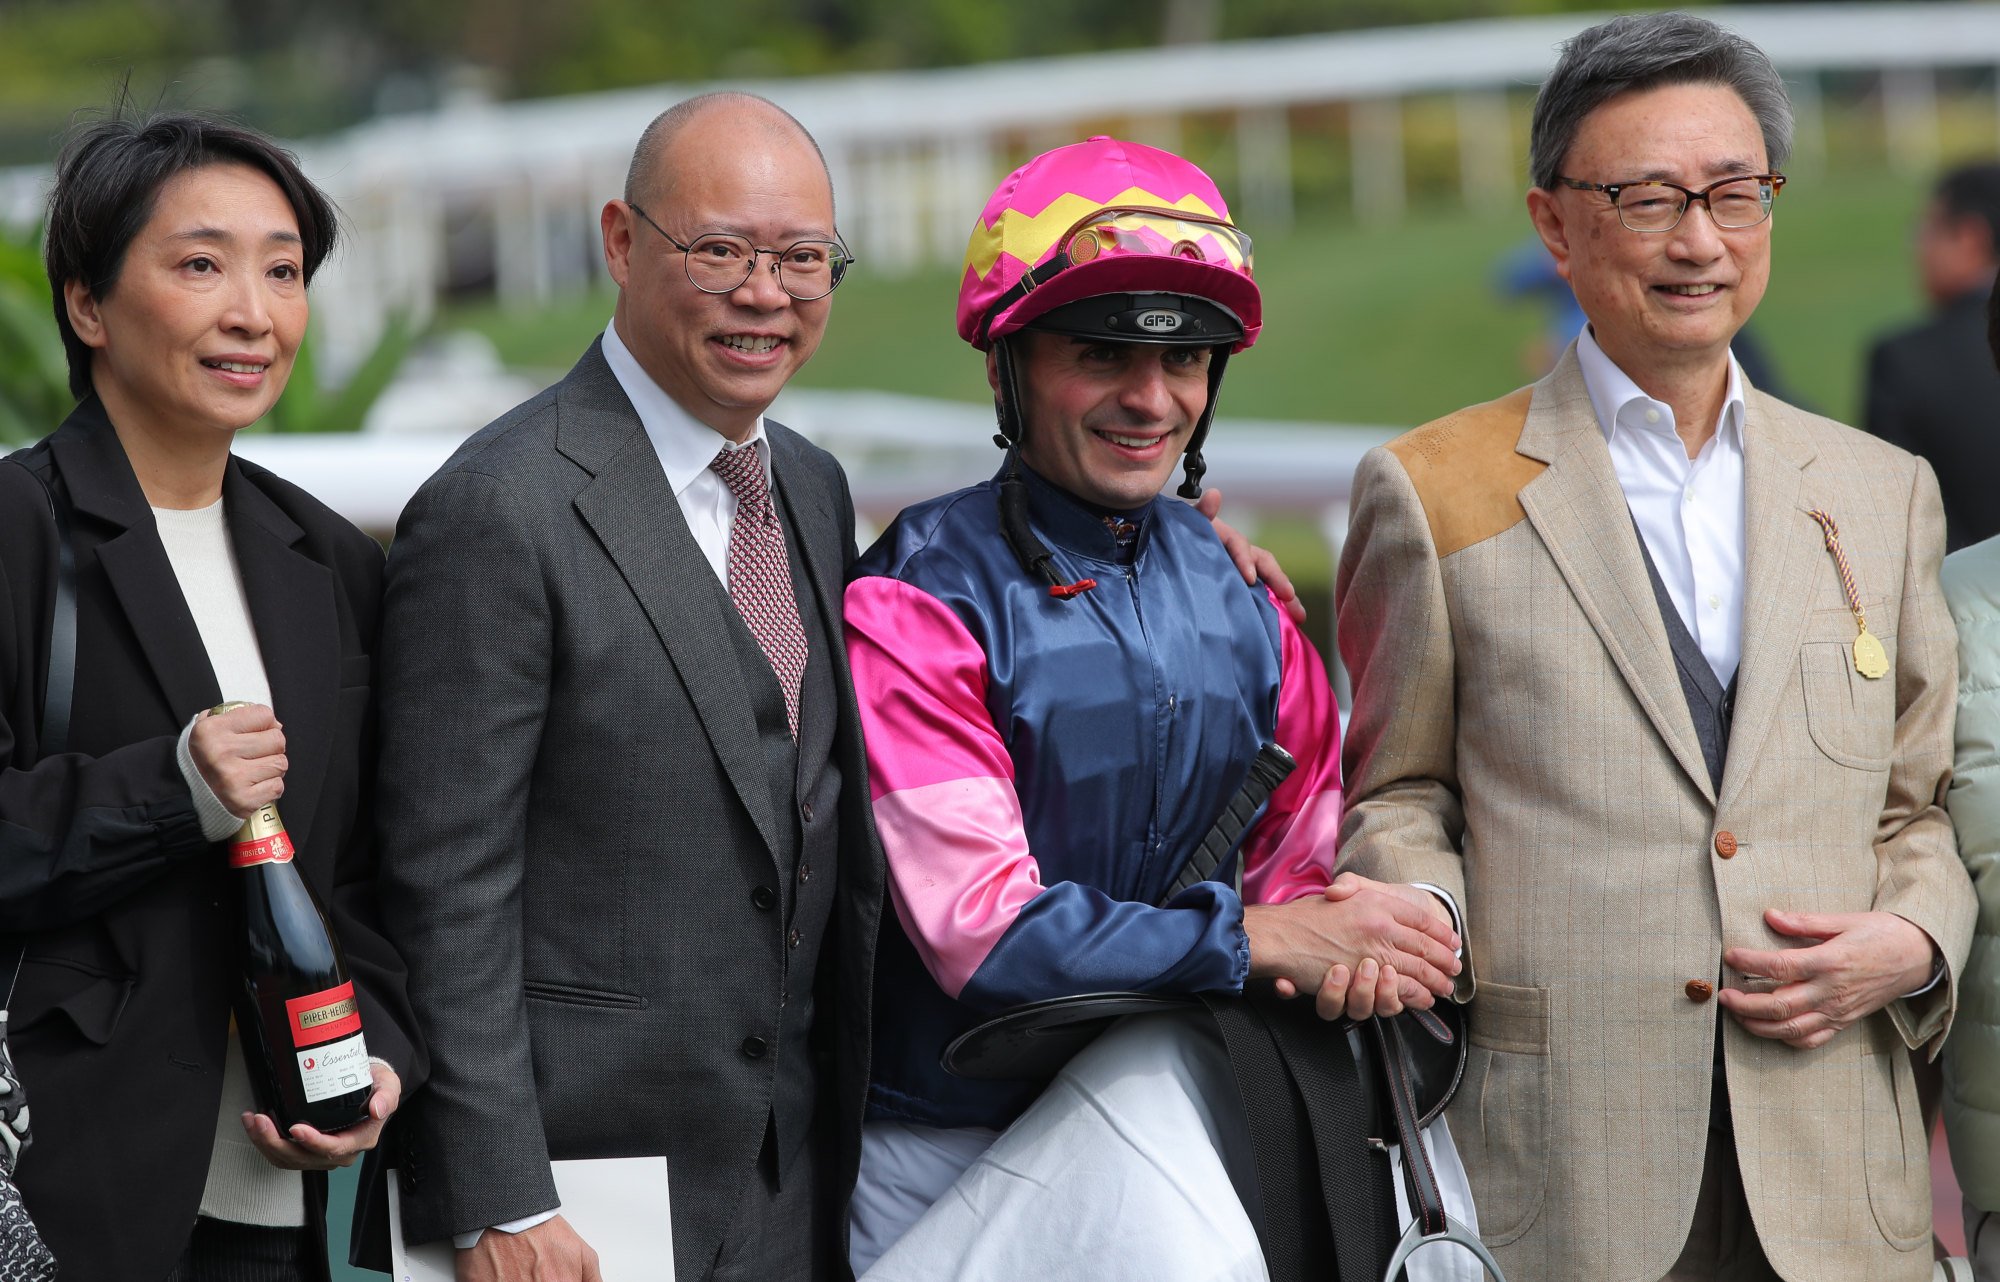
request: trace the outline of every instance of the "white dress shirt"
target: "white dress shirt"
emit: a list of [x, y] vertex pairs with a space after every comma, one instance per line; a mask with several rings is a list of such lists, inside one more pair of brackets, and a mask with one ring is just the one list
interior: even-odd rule
[[722, 449], [758, 448], [768, 488], [771, 481], [770, 458], [763, 417], [759, 415], [747, 440], [739, 446], [692, 416], [650, 377], [618, 336], [614, 323], [607, 322], [602, 339], [603, 356], [632, 404], [656, 452], [690, 530], [720, 580], [727, 586], [727, 551], [730, 530], [737, 504], [734, 494], [709, 465]]
[[[656, 383], [621, 340], [612, 321], [607, 321], [602, 338], [603, 357], [633, 406], [649, 438], [692, 535], [720, 582], [727, 586], [727, 555], [729, 536], [737, 505], [734, 494], [709, 465], [723, 449], [757, 448], [768, 486], [771, 478], [769, 450], [762, 415], [758, 417], [747, 441], [738, 445], [693, 417]], [[561, 1211], [557, 1208], [493, 1226], [503, 1232], [519, 1233], [549, 1220]], [[454, 1236], [454, 1246], [460, 1250], [473, 1248], [485, 1230], [476, 1230]]]
[[1741, 373], [1733, 356], [1729, 359], [1727, 393], [1712, 436], [1691, 461], [1677, 432], [1673, 408], [1646, 395], [1601, 349], [1587, 326], [1577, 340], [1577, 357], [1598, 423], [1606, 438], [1614, 469], [1644, 543], [1689, 634], [1696, 640], [1719, 682], [1726, 688], [1736, 672], [1741, 652], [1745, 554], [1743, 444], [1745, 405]]

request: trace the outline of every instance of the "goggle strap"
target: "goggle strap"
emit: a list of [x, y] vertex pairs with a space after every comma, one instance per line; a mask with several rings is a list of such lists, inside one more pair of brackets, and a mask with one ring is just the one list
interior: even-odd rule
[[1034, 290], [1070, 265], [1066, 254], [1060, 254], [1048, 262], [1028, 271], [989, 305], [982, 319], [978, 335], [979, 342], [986, 343], [993, 320]]
[[1000, 386], [995, 402], [1001, 430], [995, 441], [1008, 450], [1006, 470], [1000, 482], [997, 503], [1001, 533], [1024, 571], [1032, 577], [1045, 581], [1052, 596], [1066, 601], [1097, 586], [1090, 578], [1066, 584], [1054, 568], [1054, 555], [1034, 533], [1028, 517], [1027, 485], [1020, 475], [1018, 444], [1023, 426], [1019, 415], [1016, 377], [1009, 341], [1003, 337], [993, 347]]

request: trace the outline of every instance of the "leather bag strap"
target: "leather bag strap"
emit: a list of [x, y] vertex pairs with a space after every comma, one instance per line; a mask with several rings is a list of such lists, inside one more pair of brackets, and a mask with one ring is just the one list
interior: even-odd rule
[[39, 477], [48, 500], [57, 536], [58, 552], [55, 604], [51, 622], [49, 667], [45, 690], [39, 739], [43, 758], [67, 751], [75, 682], [77, 647], [77, 597], [75, 553], [69, 500], [48, 479]]
[[66, 753], [74, 691], [77, 645], [77, 598], [75, 552], [72, 531], [72, 511], [67, 495], [61, 494], [50, 479], [39, 474], [17, 459], [11, 460], [36, 479], [48, 504], [57, 541], [56, 590], [50, 628], [49, 660], [38, 738], [40, 758]]
[[[75, 682], [77, 642], [77, 601], [75, 560], [70, 503], [49, 480], [22, 466], [40, 483], [49, 505], [57, 540], [57, 567], [55, 601], [51, 620], [49, 661], [38, 738], [39, 756], [44, 759], [67, 751]], [[0, 1021], [4, 1021], [5, 1007], [10, 1005], [25, 954], [25, 937], [14, 945], [5, 998], [0, 998]]]

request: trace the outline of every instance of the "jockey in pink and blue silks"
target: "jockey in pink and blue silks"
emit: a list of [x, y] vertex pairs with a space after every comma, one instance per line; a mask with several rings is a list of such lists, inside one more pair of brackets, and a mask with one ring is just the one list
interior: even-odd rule
[[[864, 1268], [1036, 1099], [1037, 1084], [959, 1079], [939, 1066], [944, 1046], [992, 1013], [1024, 1002], [1099, 992], [1234, 993], [1255, 975], [1318, 998], [1330, 1018], [1352, 999], [1385, 1013], [1449, 992], [1456, 940], [1443, 907], [1424, 891], [1371, 884], [1349, 902], [1329, 894], [1340, 814], [1338, 717], [1321, 657], [1264, 587], [1245, 585], [1206, 518], [1159, 491], [1180, 464], [1185, 498], [1199, 496], [1203, 448], [1227, 359], [1255, 343], [1262, 323], [1250, 247], [1208, 175], [1177, 155], [1097, 137], [1035, 158], [1000, 185], [973, 232], [958, 304], [958, 333], [986, 354], [1007, 458], [992, 480], [906, 509], [857, 565], [845, 601], [846, 631], [896, 920], [880, 941], [869, 1129], [854, 1216], [854, 1261]], [[1299, 763], [1210, 878], [1160, 903], [1266, 742], [1284, 748]], [[1394, 924], [1358, 922], [1367, 904]]]

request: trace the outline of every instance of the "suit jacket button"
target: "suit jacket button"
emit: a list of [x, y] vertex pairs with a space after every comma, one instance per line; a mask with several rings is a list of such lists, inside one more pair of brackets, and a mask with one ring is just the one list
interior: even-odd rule
[[1721, 858], [1728, 859], [1734, 857], [1738, 850], [1738, 840], [1728, 829], [1717, 832], [1714, 838], [1714, 849]]
[[751, 893], [751, 901], [756, 908], [760, 910], [769, 911], [775, 906], [777, 898], [775, 891], [769, 886], [758, 886]]
[[790, 947], [797, 948], [802, 941], [802, 935], [799, 929], [794, 928], [789, 933], [788, 940]]
[[1698, 979], [1689, 979], [1684, 986], [1684, 992], [1688, 999], [1697, 1004], [1705, 1002], [1710, 999], [1714, 991], [1712, 983], [1706, 980]]
[[801, 884], [810, 881], [811, 871], [810, 865], [802, 862], [799, 866], [797, 874], [797, 879]]
[[809, 801], [801, 803], [801, 812], [803, 820], [808, 824], [812, 822], [814, 818], [814, 811]]
[[765, 1039], [757, 1036], [752, 1036], [744, 1038], [740, 1048], [743, 1055], [748, 1059], [755, 1060], [760, 1059], [768, 1052], [768, 1044]]

